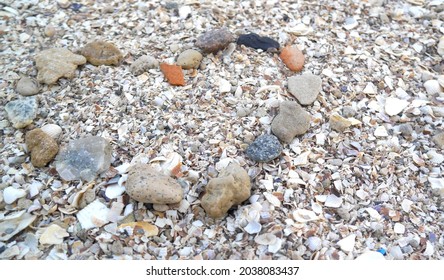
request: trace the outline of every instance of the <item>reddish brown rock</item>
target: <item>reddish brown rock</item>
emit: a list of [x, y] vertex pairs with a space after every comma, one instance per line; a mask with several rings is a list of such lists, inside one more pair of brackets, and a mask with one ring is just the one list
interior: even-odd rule
[[297, 46], [293, 45], [295, 46], [288, 46], [283, 49], [280, 54], [280, 58], [284, 63], [291, 71], [298, 72], [302, 70], [304, 65], [304, 62], [305, 58], [303, 53], [299, 50]]
[[164, 63], [160, 63], [160, 68], [162, 72], [166, 78], [168, 82], [172, 85], [180, 86], [184, 86], [185, 84], [184, 76], [182, 71], [182, 67], [180, 66], [175, 65], [171, 65]]

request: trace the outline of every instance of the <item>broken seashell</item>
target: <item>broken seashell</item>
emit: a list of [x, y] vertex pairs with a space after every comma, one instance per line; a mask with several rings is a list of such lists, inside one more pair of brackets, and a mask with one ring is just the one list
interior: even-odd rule
[[355, 260], [366, 260], [364, 261], [371, 260], [385, 260], [385, 258], [381, 253], [374, 251], [368, 251], [366, 252], [365, 252], [356, 258]]
[[388, 97], [385, 101], [385, 112], [390, 116], [394, 116], [398, 114], [404, 110], [409, 104], [409, 102], [405, 100], [400, 99], [391, 97]]
[[23, 210], [24, 211], [17, 212], [4, 217], [5, 218], [0, 218], [1, 221], [0, 226], [0, 241], [8, 241], [12, 237], [33, 223], [37, 216], [32, 215]]
[[261, 224], [255, 221], [250, 221], [245, 228], [244, 228], [246, 232], [250, 234], [254, 234], [260, 232], [262, 228]]
[[266, 234], [262, 234], [255, 237], [254, 240], [257, 244], [264, 245], [270, 245], [275, 243], [277, 238], [276, 235], [275, 235], [271, 233], [264, 233]]
[[427, 93], [431, 95], [433, 95], [442, 92], [442, 89], [440, 84], [438, 80], [429, 80], [425, 82], [424, 83], [423, 85], [426, 90]]
[[324, 206], [335, 208], [339, 208], [341, 206], [342, 202], [342, 198], [336, 196], [336, 195], [331, 194], [327, 196], [325, 201]]
[[102, 203], [97, 199], [91, 203], [83, 209], [76, 214], [77, 218], [81, 225], [85, 230], [97, 227], [100, 227], [108, 223], [107, 217], [110, 210]]
[[282, 239], [277, 238], [275, 242], [274, 243], [269, 245], [268, 248], [268, 252], [273, 253], [277, 253], [280, 249], [282, 245]]
[[52, 225], [45, 229], [39, 240], [41, 245], [53, 245], [62, 244], [63, 242], [64, 237], [68, 237], [69, 235], [66, 230], [55, 224], [52, 224]]
[[413, 204], [413, 201], [406, 199], [404, 199], [401, 204], [402, 209], [406, 212], [408, 212], [406, 213], [410, 212], [412, 204]]
[[186, 213], [188, 210], [190, 206], [190, 203], [186, 200], [182, 200], [179, 205], [178, 209], [176, 210], [182, 213]]
[[319, 237], [315, 236], [310, 236], [305, 243], [311, 251], [317, 251], [321, 249], [322, 247], [322, 241]]
[[341, 250], [342, 250], [348, 253], [352, 251], [355, 245], [355, 242], [356, 234], [350, 234], [350, 235], [344, 238], [337, 242], [337, 245], [340, 246]]
[[270, 193], [266, 192], [263, 193], [268, 202], [272, 204], [272, 205], [276, 207], [280, 207], [281, 205], [281, 203], [277, 197]]
[[120, 230], [125, 230], [131, 235], [139, 235], [139, 236], [143, 235], [147, 237], [154, 236], [158, 235], [159, 232], [158, 227], [150, 223], [146, 222], [129, 222], [131, 223], [126, 223], [122, 224], [117, 228]]
[[125, 187], [117, 184], [113, 184], [115, 185], [108, 186], [105, 191], [105, 195], [110, 199], [113, 199], [118, 197], [122, 195], [125, 191]]
[[68, 198], [68, 201], [71, 205], [73, 207], [79, 208], [81, 204], [83, 197], [86, 191], [92, 188], [94, 184], [92, 183], [85, 185], [82, 189]]
[[317, 216], [315, 212], [309, 210], [303, 209], [299, 209], [293, 212], [293, 218], [296, 222], [303, 223], [320, 219], [319, 216]]
[[26, 196], [26, 191], [22, 189], [18, 189], [13, 187], [8, 187], [4, 189], [3, 194], [3, 199], [6, 204], [11, 204], [15, 202], [16, 200], [25, 196]]
[[47, 124], [43, 126], [42, 125], [41, 130], [52, 138], [54, 139], [58, 139], [62, 132], [62, 128], [59, 126], [55, 124]]
[[439, 195], [442, 197], [444, 197], [444, 178], [437, 178], [429, 177], [428, 180], [429, 181], [431, 185], [432, 191], [435, 195]]
[[405, 232], [405, 226], [403, 224], [399, 223], [395, 223], [394, 228], [394, 232], [400, 234], [404, 234]]

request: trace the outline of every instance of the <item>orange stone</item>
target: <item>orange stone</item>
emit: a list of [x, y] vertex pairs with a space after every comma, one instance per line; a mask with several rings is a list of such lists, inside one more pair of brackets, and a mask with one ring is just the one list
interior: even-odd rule
[[184, 76], [182, 71], [182, 67], [180, 66], [167, 64], [165, 63], [160, 63], [160, 68], [162, 72], [166, 78], [168, 82], [172, 85], [180, 86], [184, 86], [185, 84]]
[[292, 71], [297, 72], [301, 71], [304, 65], [304, 61], [305, 59], [304, 54], [299, 50], [297, 46], [293, 45], [295, 46], [287, 46], [281, 51], [280, 56], [281, 59], [288, 68]]

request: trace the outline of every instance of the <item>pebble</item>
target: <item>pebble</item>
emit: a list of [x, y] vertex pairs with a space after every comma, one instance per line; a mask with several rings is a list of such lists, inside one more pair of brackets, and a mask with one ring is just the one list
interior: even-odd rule
[[231, 162], [227, 167], [220, 172], [218, 177], [211, 179], [206, 187], [204, 195], [201, 200], [201, 204], [207, 214], [212, 218], [222, 218], [232, 206], [238, 205], [249, 198], [251, 189], [250, 178], [245, 170], [236, 162]]
[[135, 75], [140, 75], [146, 72], [150, 69], [158, 68], [159, 67], [159, 63], [157, 59], [152, 56], [148, 55], [143, 55], [133, 62], [130, 67], [130, 71]]
[[357, 112], [356, 111], [353, 107], [349, 106], [344, 106], [346, 107], [343, 107], [342, 113], [345, 118], [355, 117], [353, 116], [355, 116]]
[[124, 248], [120, 240], [115, 240], [111, 246], [111, 251], [114, 255], [118, 255], [118, 256], [123, 254], [124, 250]]
[[433, 137], [433, 141], [440, 149], [444, 149], [444, 132], [441, 132], [439, 133], [434, 136]]
[[30, 131], [26, 133], [25, 140], [26, 145], [28, 150], [31, 154], [31, 162], [34, 167], [42, 167], [46, 166], [49, 162], [53, 160], [58, 153], [59, 149], [57, 142], [49, 135], [44, 132], [39, 128]]
[[433, 95], [442, 92], [442, 88], [438, 80], [427, 80], [423, 85], [426, 90], [426, 91], [429, 95]]
[[64, 229], [58, 225], [54, 224], [53, 224], [48, 227], [45, 230], [39, 239], [40, 244], [45, 245], [55, 245], [62, 244], [63, 242], [64, 237], [68, 237], [69, 233]]
[[352, 125], [352, 122], [345, 118], [337, 114], [332, 114], [330, 117], [329, 121], [330, 127], [331, 129], [339, 132], [343, 132], [349, 127]]
[[53, 25], [49, 24], [46, 27], [45, 25], [44, 34], [48, 37], [53, 37], [56, 33], [56, 29]]
[[185, 84], [184, 76], [182, 71], [182, 67], [180, 66], [167, 64], [165, 63], [160, 63], [160, 68], [162, 72], [167, 80], [171, 85], [182, 86], [186, 85]]
[[229, 44], [235, 40], [233, 35], [226, 27], [219, 29], [215, 29], [208, 31], [202, 35], [197, 38], [195, 45], [202, 50], [207, 53], [216, 53], [221, 50], [228, 46]]
[[260, 49], [264, 51], [266, 51], [270, 49], [274, 49], [278, 50], [280, 48], [280, 44], [276, 41], [275, 40], [268, 37], [257, 35], [259, 34], [253, 33], [249, 33], [251, 34], [243, 34], [238, 37], [237, 42], [238, 45], [243, 45], [256, 49]]
[[296, 45], [292, 46], [287, 46], [281, 51], [280, 56], [281, 59], [284, 63], [291, 71], [298, 72], [302, 70], [304, 65], [304, 62], [305, 58], [303, 53], [299, 49]]
[[180, 66], [184, 69], [197, 69], [199, 66], [201, 62], [203, 57], [201, 53], [197, 51], [192, 49], [188, 49], [183, 52], [178, 56], [176, 64]]
[[37, 79], [40, 83], [44, 83], [49, 85], [56, 83], [59, 78], [73, 78], [75, 75], [75, 71], [78, 65], [81, 65], [86, 63], [85, 57], [73, 53], [67, 49], [61, 48], [50, 48], [52, 49], [47, 49], [37, 54], [35, 59], [38, 72]]
[[250, 144], [246, 150], [246, 155], [252, 160], [258, 162], [268, 162], [278, 157], [281, 153], [283, 148], [276, 136], [268, 134], [257, 137], [252, 144]]
[[27, 126], [33, 122], [37, 115], [37, 102], [35, 97], [27, 97], [25, 98], [9, 102], [5, 105], [5, 109], [7, 113], [8, 118], [12, 123], [13, 127], [18, 129], [23, 128]]
[[66, 9], [67, 8], [71, 5], [71, 1], [67, 0], [57, 0], [57, 4], [62, 8]]
[[86, 137], [70, 141], [66, 146], [62, 148], [56, 158], [56, 169], [64, 181], [79, 180], [92, 181], [96, 176], [96, 175], [108, 170], [112, 159], [112, 150], [110, 145], [106, 139], [99, 136], [88, 136]]
[[27, 77], [23, 77], [17, 82], [16, 89], [17, 93], [24, 96], [31, 96], [37, 94], [39, 91], [39, 83], [35, 79]]
[[126, 183], [126, 191], [131, 198], [137, 201], [145, 203], [164, 204], [171, 204], [178, 203], [182, 200], [183, 194], [182, 188], [178, 182], [169, 176], [165, 175], [148, 164], [138, 163], [131, 167], [129, 171]]
[[310, 73], [306, 73], [298, 76], [293, 76], [288, 79], [288, 88], [290, 93], [298, 100], [301, 105], [309, 105], [313, 103], [316, 99], [321, 89], [322, 79], [318, 76], [314, 75]]
[[13, 187], [8, 187], [3, 190], [3, 201], [7, 204], [11, 204], [13, 203], [18, 199], [26, 196], [26, 191], [22, 189], [20, 189]]
[[411, 138], [414, 130], [411, 124], [406, 123], [404, 124], [399, 125], [398, 130], [404, 138]]
[[88, 62], [96, 66], [103, 65], [119, 65], [123, 57], [121, 52], [113, 43], [107, 42], [101, 40], [97, 40], [89, 43], [84, 46], [80, 52], [80, 54], [86, 58]]
[[409, 102], [405, 100], [400, 99], [391, 97], [388, 97], [385, 101], [385, 112], [390, 116], [394, 116], [402, 112], [409, 104]]
[[311, 117], [297, 102], [293, 101], [285, 101], [280, 104], [280, 109], [279, 113], [273, 120], [271, 127], [273, 134], [277, 136], [280, 140], [286, 143], [290, 143], [294, 138], [295, 136], [304, 134], [310, 127], [310, 123]]

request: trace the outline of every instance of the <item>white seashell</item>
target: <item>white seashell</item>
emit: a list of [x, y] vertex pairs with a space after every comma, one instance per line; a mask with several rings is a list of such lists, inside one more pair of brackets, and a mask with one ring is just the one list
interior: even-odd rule
[[276, 235], [275, 235], [271, 233], [264, 233], [266, 234], [262, 234], [255, 237], [254, 240], [257, 244], [264, 245], [270, 245], [275, 243], [277, 238]]
[[179, 205], [178, 209], [177, 210], [182, 213], [186, 213], [188, 210], [190, 206], [190, 203], [186, 200], [182, 200]]
[[170, 176], [174, 176], [179, 175], [177, 174], [181, 172], [182, 162], [182, 158], [178, 153], [174, 152], [168, 154], [165, 161], [160, 164], [161, 169], [162, 169], [165, 174]]
[[77, 208], [80, 206], [83, 196], [87, 190], [93, 187], [93, 184], [89, 184], [84, 186], [83, 187], [81, 190], [76, 193], [75, 193], [68, 198], [68, 202], [70, 203], [72, 207], [76, 207]]
[[18, 189], [13, 187], [8, 187], [4, 189], [3, 194], [3, 199], [6, 204], [10, 204], [14, 202], [18, 199], [23, 197], [26, 196], [26, 191], [22, 189]]
[[341, 206], [342, 202], [342, 198], [336, 196], [336, 195], [331, 194], [329, 195], [328, 195], [325, 201], [324, 205], [328, 207], [337, 208], [339, 208]]
[[385, 111], [389, 116], [393, 116], [398, 114], [404, 110], [408, 105], [409, 103], [408, 101], [396, 98], [388, 97], [385, 101]]
[[374, 136], [379, 137], [387, 137], [388, 135], [388, 133], [385, 127], [381, 125], [376, 128], [374, 132]]
[[413, 203], [411, 200], [405, 199], [404, 199], [401, 204], [402, 209], [406, 212], [407, 212], [407, 213], [411, 211], [411, 207]]
[[363, 93], [373, 95], [377, 93], [377, 90], [376, 86], [372, 83], [370, 82], [369, 81], [363, 91]]
[[45, 229], [39, 240], [40, 244], [45, 245], [55, 245], [62, 244], [63, 242], [64, 237], [68, 237], [70, 235], [69, 234], [66, 230], [55, 224], [52, 224], [52, 225]]
[[107, 218], [110, 210], [102, 203], [98, 200], [95, 200], [83, 209], [76, 214], [77, 218], [81, 225], [82, 229], [86, 229], [85, 230], [97, 227], [100, 227], [104, 225], [108, 222]]
[[434, 253], [434, 248], [433, 244], [429, 241], [427, 241], [426, 245], [426, 249], [423, 254], [423, 255], [427, 257], [431, 257]]
[[352, 251], [355, 245], [355, 241], [356, 235], [354, 234], [350, 234], [350, 235], [341, 240], [337, 242], [337, 245], [340, 246], [341, 250], [342, 250], [348, 253]]
[[366, 260], [364, 261], [373, 260], [385, 260], [385, 258], [381, 253], [373, 251], [368, 251], [366, 252], [365, 252], [356, 258], [356, 260]]
[[30, 198], [32, 198], [37, 195], [40, 191], [40, 190], [43, 186], [43, 184], [42, 183], [37, 181], [33, 181], [30, 186], [29, 189], [30, 194]]
[[277, 197], [270, 193], [266, 192], [263, 193], [268, 202], [272, 204], [272, 205], [276, 207], [280, 207], [281, 206], [281, 202], [280, 201]]
[[444, 155], [440, 154], [433, 150], [432, 150], [428, 152], [427, 155], [430, 161], [431, 162], [435, 164], [442, 164], [440, 163], [444, 162]]
[[219, 92], [222, 93], [226, 93], [231, 91], [231, 83], [228, 81], [222, 78], [220, 78], [219, 81]]
[[246, 232], [250, 234], [254, 234], [260, 232], [262, 228], [261, 224], [255, 221], [250, 221], [245, 228], [244, 228]]
[[109, 101], [112, 105], [116, 107], [120, 105], [121, 101], [121, 97], [116, 95], [112, 94], [109, 99]]
[[37, 216], [31, 215], [24, 210], [22, 211], [13, 213], [7, 216], [2, 217], [2, 221], [0, 224], [0, 232], [3, 234], [0, 234], [0, 241], [8, 241], [12, 237], [33, 223]]
[[405, 232], [405, 226], [403, 224], [399, 223], [395, 223], [394, 228], [394, 232], [400, 234], [404, 234]]
[[322, 247], [322, 241], [319, 237], [315, 236], [310, 236], [305, 243], [311, 251], [317, 251], [321, 249]]
[[113, 184], [115, 185], [108, 186], [105, 191], [105, 195], [110, 199], [113, 199], [118, 197], [122, 195], [125, 191], [125, 187], [124, 186], [120, 186], [117, 184]]
[[438, 44], [437, 49], [438, 54], [440, 54], [443, 58], [444, 56], [444, 36], [442, 36], [442, 38], [441, 36]]
[[42, 125], [41, 130], [44, 132], [48, 135], [52, 137], [54, 139], [58, 139], [62, 132], [62, 128], [59, 126], [55, 124], [47, 124], [43, 126]]
[[294, 35], [301, 36], [301, 35], [304, 36], [312, 32], [313, 30], [313, 28], [302, 23], [300, 23], [295, 26], [289, 27], [288, 27], [284, 30], [288, 33], [290, 33]]
[[404, 259], [404, 258], [401, 248], [398, 246], [394, 246], [390, 248], [389, 252], [392, 257], [396, 260], [400, 260]]
[[366, 210], [364, 211], [367, 211], [372, 219], [377, 220], [375, 221], [379, 221], [383, 218], [382, 217], [375, 209], [369, 207], [364, 209]]
[[308, 164], [308, 156], [312, 153], [309, 151], [307, 151], [303, 153], [296, 157], [293, 163], [293, 165], [297, 166], [301, 165], [305, 165]]
[[268, 248], [268, 252], [272, 253], [276, 253], [281, 249], [282, 243], [282, 239], [277, 238], [275, 242], [274, 243], [269, 245]]
[[436, 94], [442, 92], [442, 89], [440, 84], [438, 80], [429, 80], [425, 82], [424, 83], [423, 85], [426, 90], [427, 93], [431, 95]]
[[303, 209], [299, 209], [293, 212], [293, 218], [296, 222], [303, 223], [320, 219], [316, 214], [315, 212], [309, 210]]
[[114, 168], [117, 170], [119, 174], [124, 174], [128, 172], [128, 170], [131, 166], [131, 164], [129, 163], [124, 163]]
[[234, 159], [230, 158], [225, 158], [223, 159], [222, 159], [218, 162], [217, 162], [215, 166], [216, 170], [220, 172], [221, 171], [227, 167], [231, 162], [238, 162]]
[[107, 220], [114, 223], [118, 222], [121, 218], [122, 218], [120, 214], [121, 214], [125, 206], [123, 203], [119, 202], [113, 202], [111, 208], [108, 212], [107, 216]]
[[442, 197], [444, 197], [444, 178], [435, 178], [429, 177], [428, 180], [429, 181], [431, 185], [432, 191], [435, 195], [439, 195]]

